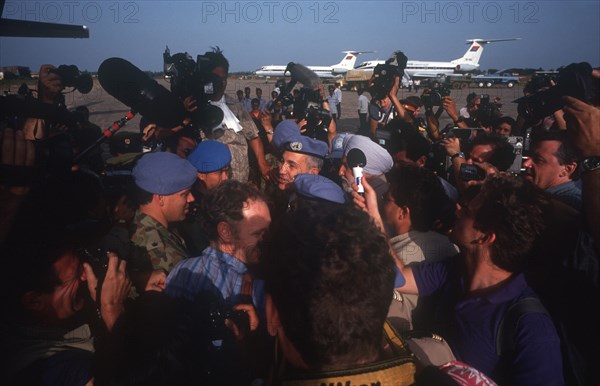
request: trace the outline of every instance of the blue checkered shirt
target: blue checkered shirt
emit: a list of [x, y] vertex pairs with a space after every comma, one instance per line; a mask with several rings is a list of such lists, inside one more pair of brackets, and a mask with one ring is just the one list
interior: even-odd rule
[[[246, 265], [232, 255], [217, 250], [209, 246], [202, 253], [199, 257], [186, 259], [175, 266], [168, 276], [165, 291], [167, 295], [178, 298], [194, 299], [195, 295], [201, 291], [207, 290], [221, 296], [229, 307], [241, 303], [240, 296], [243, 275], [248, 272]], [[254, 305], [260, 315], [264, 315], [265, 290], [263, 281], [254, 279], [253, 284], [252, 296]]]

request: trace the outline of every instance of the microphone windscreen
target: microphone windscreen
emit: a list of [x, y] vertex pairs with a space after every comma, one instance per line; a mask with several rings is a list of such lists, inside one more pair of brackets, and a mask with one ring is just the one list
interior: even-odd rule
[[133, 110], [139, 113], [150, 121], [164, 127], [173, 127], [181, 124], [186, 115], [183, 103], [173, 94], [164, 87], [160, 85], [137, 67], [125, 59], [114, 57], [105, 60], [98, 69], [98, 78], [101, 85], [108, 93]]
[[348, 166], [352, 168], [356, 167], [358, 166], [363, 167], [366, 165], [367, 159], [366, 161], [366, 156], [363, 151], [357, 148], [352, 148], [348, 153], [346, 157]]
[[321, 81], [317, 74], [302, 64], [290, 62], [285, 70], [290, 72], [292, 80], [297, 81], [301, 83], [306, 87], [315, 90], [319, 88]]

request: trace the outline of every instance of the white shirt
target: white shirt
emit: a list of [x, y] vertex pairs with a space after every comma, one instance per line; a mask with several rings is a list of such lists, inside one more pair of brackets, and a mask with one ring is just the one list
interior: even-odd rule
[[338, 101], [338, 103], [341, 103], [342, 101], [342, 92], [339, 88], [335, 88], [334, 90], [334, 94], [336, 97]]
[[368, 108], [369, 102], [367, 97], [363, 94], [361, 94], [358, 98], [358, 107], [359, 113], [363, 114], [367, 114], [368, 112]]
[[210, 101], [210, 105], [211, 104], [218, 107], [223, 111], [224, 117], [222, 122], [213, 129], [217, 128], [230, 129], [237, 133], [243, 130], [240, 122], [231, 110], [230, 110], [225, 101], [225, 95], [218, 101]]

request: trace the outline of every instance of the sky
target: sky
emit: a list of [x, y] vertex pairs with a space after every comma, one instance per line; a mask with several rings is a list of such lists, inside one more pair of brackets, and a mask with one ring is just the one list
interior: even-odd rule
[[365, 60], [387, 59], [393, 51], [402, 50], [410, 60], [447, 61], [461, 57], [468, 47], [464, 40], [475, 38], [491, 39], [520, 37], [520, 41], [500, 42], [487, 45], [480, 61], [481, 69], [526, 68], [554, 69], [573, 62], [587, 62], [600, 67], [600, 1], [284, 1], [159, 1], [149, 0], [127, 1], [6, 1], [3, 18], [86, 25], [90, 32], [90, 39], [18, 38], [0, 37], [0, 66], [23, 65], [36, 72], [42, 64], [76, 64], [81, 70], [96, 71], [104, 60], [110, 57], [124, 58], [143, 70], [162, 71], [162, 53], [167, 45], [172, 53], [187, 52], [194, 57], [218, 45], [229, 60], [231, 72], [253, 71], [264, 65], [277, 64], [284, 65], [291, 61], [308, 65], [330, 65], [340, 62], [344, 50], [377, 51], [360, 55], [356, 65]]

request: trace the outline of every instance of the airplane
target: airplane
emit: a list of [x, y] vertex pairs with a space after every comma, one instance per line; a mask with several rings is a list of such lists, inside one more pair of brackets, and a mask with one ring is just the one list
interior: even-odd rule
[[31, 37], [54, 38], [89, 38], [89, 31], [87, 27], [83, 25], [75, 25], [19, 20], [3, 18], [2, 15], [4, 10], [5, 0], [0, 0], [0, 36], [9, 37]]
[[[509, 38], [505, 39], [472, 39], [466, 40], [467, 44], [471, 43], [470, 47], [462, 57], [448, 62], [419, 61], [415, 60], [408, 60], [405, 71], [405, 75], [410, 78], [428, 78], [452, 75], [457, 73], [473, 71], [479, 67], [479, 62], [485, 45], [494, 42], [521, 40], [521, 38]], [[366, 61], [357, 66], [354, 70], [372, 71], [376, 65], [386, 63], [382, 60]]]
[[[342, 51], [345, 55], [339, 63], [329, 66], [305, 66], [314, 72], [321, 78], [335, 78], [340, 77], [349, 70], [352, 70], [358, 55], [365, 53], [372, 53], [372, 51], [359, 52], [357, 51]], [[264, 66], [254, 72], [256, 76], [265, 76], [282, 77], [286, 75], [284, 73], [287, 66], [285, 65], [267, 65], [269, 66]]]

